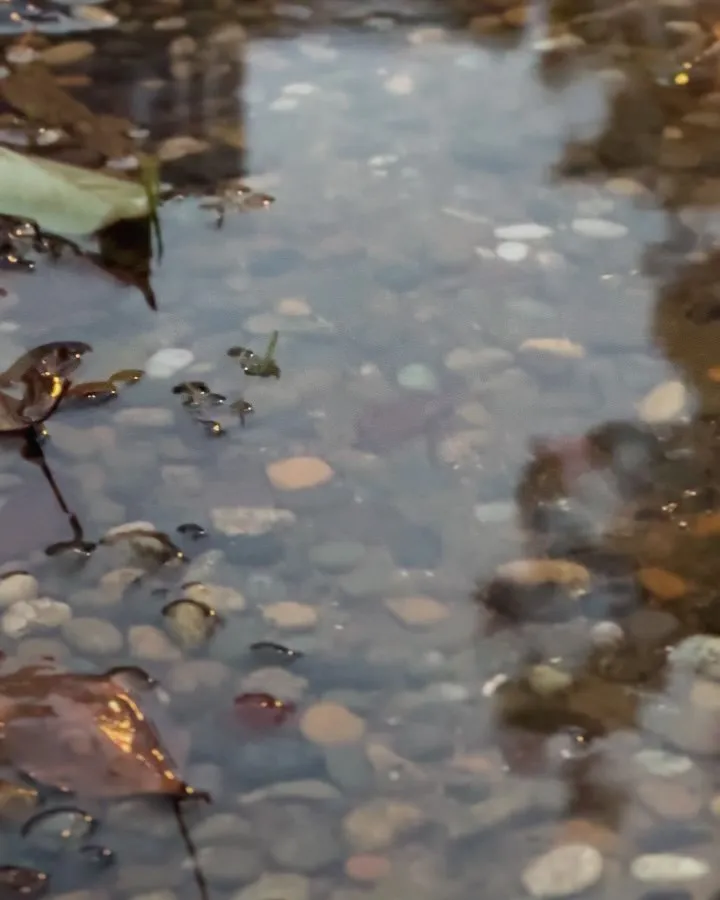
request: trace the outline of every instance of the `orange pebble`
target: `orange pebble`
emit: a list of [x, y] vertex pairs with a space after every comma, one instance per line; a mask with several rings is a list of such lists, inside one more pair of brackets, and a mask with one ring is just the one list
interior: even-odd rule
[[372, 882], [377, 881], [385, 877], [389, 874], [391, 867], [389, 860], [383, 856], [372, 854], [360, 854], [350, 857], [345, 864], [345, 870], [348, 877], [356, 881], [365, 882]]

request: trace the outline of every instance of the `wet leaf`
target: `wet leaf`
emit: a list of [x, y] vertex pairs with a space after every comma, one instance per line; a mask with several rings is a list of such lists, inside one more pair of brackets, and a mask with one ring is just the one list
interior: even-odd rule
[[122, 543], [128, 543], [137, 554], [144, 557], [148, 557], [160, 563], [164, 563], [174, 559], [184, 561], [186, 557], [182, 550], [164, 533], [153, 530], [144, 530], [140, 528], [104, 536], [99, 543], [110, 546]]
[[282, 725], [294, 716], [296, 709], [294, 704], [280, 700], [267, 693], [245, 693], [235, 698], [234, 705], [235, 713], [239, 723], [245, 727], [254, 730], [264, 730]]
[[0, 819], [24, 820], [31, 811], [38, 805], [39, 799], [38, 791], [29, 787], [4, 780], [0, 780]]
[[230, 408], [233, 412], [237, 413], [241, 421], [241, 424], [244, 425], [246, 416], [254, 412], [254, 406], [249, 402], [241, 398], [240, 398], [231, 404]]
[[92, 816], [76, 807], [65, 806], [57, 808], [45, 810], [37, 814], [26, 821], [21, 830], [23, 836], [32, 838], [35, 843], [49, 850], [57, 849], [76, 848], [95, 830], [96, 823]]
[[113, 373], [107, 380], [115, 384], [119, 383], [131, 385], [136, 383], [142, 379], [145, 374], [143, 370], [135, 369], [126, 369]]
[[77, 384], [72, 385], [66, 392], [66, 402], [70, 399], [90, 404], [103, 403], [115, 399], [118, 395], [115, 385], [111, 381], [90, 382]]
[[278, 331], [273, 331], [264, 355], [260, 356], [250, 349], [237, 346], [232, 347], [227, 351], [227, 355], [236, 360], [241, 366], [247, 375], [255, 377], [267, 378], [271, 377], [280, 378], [281, 371], [274, 358], [275, 351], [279, 337]]
[[48, 876], [44, 873], [34, 869], [11, 866], [0, 866], [0, 900], [36, 900], [45, 894], [49, 886]]
[[117, 797], [135, 794], [163, 794], [180, 798], [192, 793], [176, 772], [176, 767], [149, 718], [141, 709], [131, 693], [106, 675], [78, 675], [60, 671], [49, 664], [25, 666], [0, 675], [0, 720], [3, 732], [2, 744], [5, 756], [15, 768], [39, 783], [86, 797]]
[[83, 235], [93, 234], [121, 220], [147, 218], [149, 214], [148, 200], [143, 186], [133, 181], [41, 158], [17, 153], [5, 147], [0, 147], [0, 178], [4, 186], [0, 204], [0, 213], [31, 219], [47, 230], [60, 234]]
[[218, 618], [214, 609], [201, 602], [190, 599], [182, 598], [168, 604], [163, 608], [162, 613], [166, 621], [166, 628], [179, 645], [187, 649], [191, 649], [202, 645], [211, 637], [218, 624]]

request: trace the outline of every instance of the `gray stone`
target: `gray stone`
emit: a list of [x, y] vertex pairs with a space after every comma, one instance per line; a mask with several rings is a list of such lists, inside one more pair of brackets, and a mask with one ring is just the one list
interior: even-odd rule
[[233, 813], [217, 813], [210, 816], [191, 830], [192, 839], [197, 845], [218, 844], [225, 842], [232, 843], [236, 841], [253, 837], [254, 829], [250, 822]]
[[310, 882], [304, 875], [293, 873], [268, 873], [262, 875], [257, 881], [233, 895], [231, 900], [310, 900]]
[[15, 603], [6, 610], [2, 617], [2, 628], [5, 634], [11, 637], [19, 637], [32, 630], [54, 629], [59, 627], [70, 620], [72, 613], [71, 607], [65, 603], [47, 598], [38, 598], [30, 601], [22, 601]]
[[259, 818], [258, 827], [268, 846], [269, 852], [274, 861], [281, 867], [308, 873], [320, 871], [341, 858], [344, 852], [339, 840], [335, 821], [313, 807], [297, 804], [284, 804], [280, 807], [268, 807]]
[[157, 661], [174, 661], [180, 659], [182, 654], [179, 649], [172, 644], [167, 636], [159, 629], [151, 625], [136, 625], [128, 628], [128, 643], [131, 654], [138, 659]]
[[229, 536], [246, 535], [255, 536], [265, 534], [278, 526], [294, 524], [296, 517], [291, 511], [269, 507], [258, 507], [236, 506], [234, 507], [216, 507], [211, 512], [211, 517], [214, 527], [219, 531]]
[[89, 617], [80, 617], [67, 622], [63, 628], [63, 634], [69, 645], [82, 653], [94, 655], [109, 655], [117, 653], [123, 648], [123, 638], [121, 632], [111, 623], [101, 619]]
[[[261, 853], [253, 846], [244, 846], [235, 841], [229, 845], [214, 845], [201, 847], [197, 854], [197, 863], [211, 884], [226, 884], [235, 886], [239, 884], [248, 883], [257, 878], [263, 872], [263, 861]], [[190, 859], [183, 864], [186, 869], [191, 868], [193, 863]]]
[[241, 678], [238, 687], [240, 693], [267, 693], [283, 701], [299, 701], [304, 694], [308, 686], [308, 680], [277, 666], [271, 666], [258, 669]]
[[336, 784], [346, 793], [361, 793], [367, 791], [372, 785], [374, 781], [374, 770], [368, 758], [363, 744], [356, 744], [336, 746], [327, 746], [323, 748], [327, 773], [331, 780]]
[[350, 570], [360, 564], [366, 553], [366, 549], [364, 545], [358, 542], [350, 541], [331, 541], [317, 545], [310, 550], [309, 555], [310, 561], [321, 570], [330, 573], [342, 573]]
[[693, 762], [688, 756], [680, 755], [657, 749], [647, 749], [637, 752], [634, 756], [634, 760], [641, 768], [655, 776], [665, 778], [673, 778], [688, 773], [693, 767]]
[[318, 779], [301, 779], [293, 781], [280, 782], [239, 796], [238, 802], [242, 804], [252, 804], [270, 799], [319, 800], [324, 801], [341, 799], [342, 795], [333, 785]]
[[671, 652], [669, 658], [671, 663], [679, 668], [684, 668], [714, 680], [720, 680], [720, 637], [712, 634], [697, 634], [689, 637], [680, 642]]
[[434, 372], [427, 366], [421, 363], [412, 363], [403, 367], [398, 371], [397, 380], [400, 386], [409, 390], [420, 391], [433, 391], [437, 390], [438, 384], [438, 379]]

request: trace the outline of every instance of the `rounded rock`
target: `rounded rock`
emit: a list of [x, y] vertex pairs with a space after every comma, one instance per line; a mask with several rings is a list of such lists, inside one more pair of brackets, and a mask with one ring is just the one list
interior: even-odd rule
[[376, 854], [356, 854], [345, 861], [345, 871], [348, 877], [353, 880], [364, 883], [369, 883], [381, 880], [387, 876], [391, 870], [391, 866], [390, 862], [386, 857]]
[[637, 879], [644, 882], [659, 883], [671, 883], [694, 880], [708, 875], [711, 867], [703, 860], [688, 856], [670, 853], [659, 853], [657, 854], [644, 854], [634, 859], [630, 867], [631, 874]]
[[68, 643], [76, 650], [93, 655], [109, 655], [119, 652], [123, 645], [123, 638], [121, 632], [111, 623], [98, 618], [88, 617], [80, 617], [67, 622], [63, 628], [63, 634]]
[[39, 590], [38, 580], [33, 576], [26, 573], [14, 573], [0, 578], [0, 607], [8, 607], [17, 602], [33, 600], [37, 598]]
[[292, 601], [283, 601], [266, 606], [263, 610], [263, 617], [269, 622], [282, 630], [299, 631], [310, 629], [316, 625], [319, 617], [316, 609], [308, 605]]
[[408, 627], [431, 627], [446, 619], [449, 614], [447, 607], [433, 598], [425, 596], [416, 596], [412, 597], [391, 598], [385, 601], [385, 605], [395, 618]]
[[305, 711], [300, 720], [300, 730], [305, 737], [313, 743], [328, 746], [354, 743], [363, 738], [365, 731], [365, 721], [340, 704], [328, 701], [324, 701], [311, 706]]
[[567, 897], [581, 892], [593, 886], [600, 880], [603, 870], [603, 858], [599, 851], [588, 844], [574, 843], [560, 846], [535, 859], [527, 866], [522, 875], [522, 882], [530, 895], [537, 898], [556, 898]]
[[267, 476], [273, 487], [279, 490], [293, 491], [307, 489], [320, 486], [329, 482], [333, 477], [334, 473], [331, 467], [322, 459], [315, 457], [292, 457], [269, 464], [266, 469]]

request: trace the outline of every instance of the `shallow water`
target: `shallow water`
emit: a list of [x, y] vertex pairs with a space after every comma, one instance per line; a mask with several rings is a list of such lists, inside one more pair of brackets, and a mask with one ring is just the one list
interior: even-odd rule
[[[188, 136], [204, 144], [168, 163], [163, 176], [187, 195], [161, 207], [164, 256], [153, 264], [154, 312], [139, 293], [81, 260], [37, 258], [35, 273], [1, 272], [0, 367], [42, 342], [73, 339], [92, 346], [74, 380], [99, 383], [120, 370], [149, 370], [106, 403], [63, 402], [50, 421], [43, 455], [65, 504], [77, 517], [75, 531], [39, 466], [21, 457], [12, 438], [0, 459], [0, 559], [9, 575], [0, 582], [2, 649], [12, 664], [50, 657], [77, 674], [139, 665], [160, 683], [137, 701], [163, 710], [158, 730], [190, 785], [212, 794], [211, 805], [187, 805], [185, 815], [209, 896], [262, 900], [380, 897], [563, 896], [702, 898], [715, 891], [720, 707], [717, 594], [719, 353], [716, 249], [720, 107], [712, 76], [679, 91], [662, 85], [684, 54], [677, 35], [709, 33], [708, 11], [666, 5], [637, 32], [614, 20], [598, 35], [580, 22], [575, 46], [548, 52], [544, 10], [530, 10], [525, 28], [504, 26], [444, 9], [345, 7], [305, 16], [300, 6], [203, 10], [169, 3], [137, 10], [118, 4], [119, 25], [81, 35], [93, 45], [81, 61], [53, 69], [73, 93], [96, 110], [128, 116], [156, 142]], [[198, 897], [198, 884], [171, 807], [146, 798], [105, 802], [70, 797], [96, 822], [88, 836], [86, 818], [6, 822], [0, 864], [47, 872], [53, 897]], [[227, 212], [222, 229], [195, 194], [237, 174], [276, 201], [267, 208]], [[247, 375], [230, 347], [249, 348], [261, 357], [276, 330], [278, 378]], [[168, 538], [104, 539], [109, 529], [135, 521]], [[69, 797], [49, 792], [40, 809], [67, 808]], [[244, 423], [229, 404], [252, 403]]]

